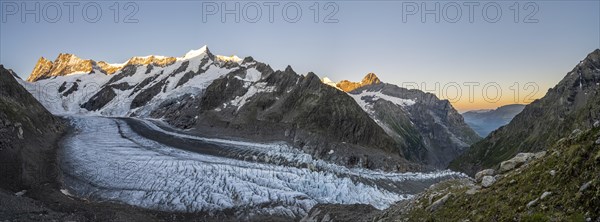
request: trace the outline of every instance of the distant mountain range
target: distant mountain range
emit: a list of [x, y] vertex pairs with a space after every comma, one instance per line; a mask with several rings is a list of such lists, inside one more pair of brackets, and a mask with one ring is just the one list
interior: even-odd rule
[[524, 109], [525, 105], [519, 104], [512, 104], [499, 107], [497, 109], [489, 110], [481, 110], [469, 111], [462, 114], [464, 118], [466, 123], [482, 137], [486, 136], [491, 132], [507, 124], [519, 113]]

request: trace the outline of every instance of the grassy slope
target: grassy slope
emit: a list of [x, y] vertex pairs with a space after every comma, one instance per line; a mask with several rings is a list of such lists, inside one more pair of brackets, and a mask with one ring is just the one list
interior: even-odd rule
[[[447, 189], [455, 195], [438, 210], [432, 213], [423, 207], [416, 207], [409, 211], [408, 215], [409, 221], [460, 221], [466, 219], [473, 221], [582, 221], [586, 218], [598, 219], [600, 215], [600, 145], [594, 143], [600, 136], [600, 127], [570, 138], [559, 140], [548, 152], [546, 156], [506, 175], [491, 187], [471, 195], [464, 193], [468, 189], [463, 186], [457, 186]], [[539, 200], [535, 206], [527, 208], [527, 204], [547, 191], [553, 193], [543, 200]], [[416, 205], [427, 206], [429, 200], [425, 198], [419, 198]], [[579, 192], [580, 186], [592, 180], [588, 189]], [[554, 169], [556, 173], [553, 177], [549, 172]], [[448, 181], [446, 188], [454, 182]]]

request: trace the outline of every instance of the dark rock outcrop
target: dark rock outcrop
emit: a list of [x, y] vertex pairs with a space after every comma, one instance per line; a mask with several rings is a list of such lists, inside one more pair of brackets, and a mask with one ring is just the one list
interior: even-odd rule
[[11, 190], [22, 190], [55, 180], [58, 175], [53, 166], [56, 149], [56, 143], [66, 127], [63, 121], [49, 113], [25, 88], [18, 83], [10, 72], [0, 65], [0, 165], [0, 187]]
[[97, 93], [87, 102], [83, 104], [82, 104], [81, 108], [84, 108], [90, 111], [93, 111], [98, 110], [103, 107], [113, 99], [116, 97], [116, 94], [111, 86], [105, 86]]

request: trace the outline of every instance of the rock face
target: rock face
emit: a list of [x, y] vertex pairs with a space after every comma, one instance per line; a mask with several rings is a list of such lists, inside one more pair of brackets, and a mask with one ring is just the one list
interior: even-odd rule
[[593, 124], [600, 119], [600, 80], [600, 48], [591, 53], [560, 81], [554, 88], [550, 89], [544, 97], [528, 105], [507, 125], [493, 132], [483, 140], [471, 146], [468, 151], [452, 162], [450, 169], [462, 171], [472, 175], [480, 169], [492, 167], [520, 152], [534, 152], [543, 150], [554, 143], [559, 139], [569, 135], [575, 129], [587, 129], [592, 128]]
[[42, 79], [58, 76], [62, 76], [71, 73], [81, 72], [84, 73], [90, 73], [96, 63], [91, 60], [83, 60], [72, 54], [66, 54], [60, 53], [53, 63], [52, 62], [42, 57], [38, 61], [34, 69], [27, 80], [31, 82]]
[[481, 138], [465, 123], [462, 117], [447, 100], [440, 100], [435, 95], [417, 90], [410, 90], [386, 83], [382, 83], [374, 74], [370, 73], [364, 79], [362, 83], [368, 82], [348, 93], [391, 137], [404, 147], [404, 156], [411, 160], [418, 161], [439, 168], [445, 168], [451, 160], [462, 153], [467, 147]]
[[56, 143], [65, 128], [63, 121], [53, 116], [22, 86], [17, 81], [10, 71], [0, 65], [0, 165], [0, 188], [12, 190], [22, 190], [54, 180], [58, 175], [50, 164], [54, 162]]
[[493, 110], [471, 111], [463, 113], [462, 115], [464, 118], [466, 123], [477, 132], [479, 136], [485, 137], [491, 132], [507, 124], [519, 113], [524, 109], [525, 105], [519, 104], [512, 104], [499, 107]]

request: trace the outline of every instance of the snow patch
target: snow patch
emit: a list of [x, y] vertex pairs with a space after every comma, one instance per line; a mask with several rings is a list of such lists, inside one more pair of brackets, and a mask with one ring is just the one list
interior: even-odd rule
[[359, 94], [355, 94], [349, 93], [349, 94], [357, 103], [361, 108], [369, 113], [373, 113], [373, 104], [369, 102], [368, 98], [373, 101], [378, 101], [376, 100], [382, 99], [394, 103], [394, 104], [402, 107], [414, 105], [417, 101], [409, 99], [404, 99], [384, 94], [378, 91], [363, 91]]
[[67, 196], [71, 197], [75, 197], [74, 195], [69, 192], [69, 190], [65, 189], [60, 189], [61, 193], [62, 193]]
[[27, 190], [23, 190], [21, 191], [17, 192], [16, 191], [15, 196], [22, 196], [26, 194], [27, 192]]
[[321, 82], [325, 84], [335, 88], [339, 90], [341, 90], [338, 86], [337, 88], [337, 84], [327, 77], [325, 77], [321, 79]]
[[238, 110], [245, 105], [246, 101], [255, 95], [259, 93], [272, 92], [275, 90], [275, 86], [267, 86], [267, 82], [261, 82], [250, 86], [245, 94], [241, 96], [238, 96], [228, 103], [231, 105], [237, 107], [237, 111]]

